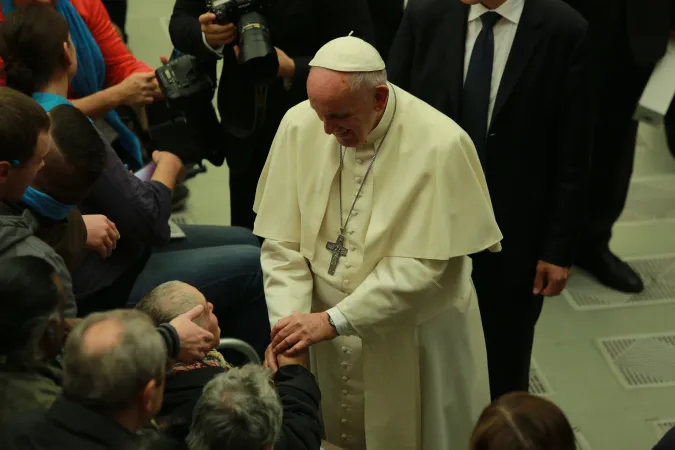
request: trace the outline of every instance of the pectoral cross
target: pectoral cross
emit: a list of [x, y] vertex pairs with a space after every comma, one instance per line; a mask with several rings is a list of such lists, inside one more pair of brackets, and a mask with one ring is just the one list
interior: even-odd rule
[[326, 247], [332, 254], [331, 262], [330, 263], [328, 273], [330, 275], [334, 275], [338, 264], [341, 257], [346, 256], [348, 252], [347, 248], [344, 246], [345, 238], [341, 232], [337, 237], [336, 242], [328, 242]]

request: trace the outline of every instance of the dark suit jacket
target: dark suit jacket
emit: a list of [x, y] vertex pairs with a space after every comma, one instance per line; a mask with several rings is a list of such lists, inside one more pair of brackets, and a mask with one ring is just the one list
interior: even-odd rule
[[591, 25], [591, 30], [600, 55], [624, 35], [627, 39], [632, 52], [633, 58], [638, 65], [647, 66], [653, 64], [664, 55], [669, 37], [670, 27], [674, 24], [675, 4], [674, 0], [564, 0], [582, 14]]
[[375, 46], [382, 57], [386, 61], [393, 41], [399, 26], [403, 13], [403, 0], [368, 0], [374, 30], [375, 40]]
[[[306, 99], [306, 80], [309, 73], [308, 64], [320, 47], [329, 41], [338, 37], [345, 36], [354, 30], [354, 35], [374, 43], [372, 25], [366, 0], [279, 0], [276, 6], [265, 15], [268, 21], [273, 45], [284, 51], [295, 61], [296, 71], [290, 90], [284, 89], [282, 80], [278, 79], [269, 89], [267, 100], [268, 108], [266, 118], [267, 127], [273, 136], [283, 116], [288, 109]], [[204, 45], [198, 17], [206, 11], [204, 0], [177, 0], [174, 9], [170, 24], [170, 33], [174, 46], [183, 53], [191, 54], [200, 58], [205, 62], [206, 68], [215, 79], [217, 57]], [[246, 81], [240, 78], [232, 47], [225, 49], [222, 75], [219, 90], [219, 107], [222, 117], [234, 120], [242, 113], [233, 113], [225, 108], [235, 102], [252, 106], [246, 112], [249, 117], [253, 112], [253, 100], [250, 89], [241, 89]]]
[[[512, 281], [529, 282], [539, 259], [561, 266], [572, 266], [583, 216], [589, 165], [590, 143], [587, 24], [577, 12], [558, 0], [527, 0], [504, 74], [501, 80], [486, 144], [487, 162], [484, 168], [498, 224], [504, 234], [503, 251], [498, 257], [502, 262], [499, 274]], [[459, 0], [410, 0], [390, 53], [389, 72], [391, 81], [427, 102], [459, 123], [468, 8]]]
[[139, 441], [138, 437], [125, 429], [111, 419], [94, 412], [60, 395], [48, 411], [36, 410], [20, 415], [9, 421], [0, 429], [0, 447], [4, 450], [125, 450], [136, 448]]
[[656, 445], [653, 450], [675, 450], [675, 427], [666, 433], [663, 437]]

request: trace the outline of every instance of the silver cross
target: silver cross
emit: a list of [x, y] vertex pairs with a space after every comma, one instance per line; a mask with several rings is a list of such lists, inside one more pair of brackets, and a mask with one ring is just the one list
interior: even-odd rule
[[336, 271], [337, 266], [341, 257], [346, 256], [348, 252], [347, 248], [344, 246], [345, 238], [342, 233], [337, 236], [336, 242], [328, 242], [326, 247], [332, 254], [331, 261], [329, 266], [328, 275], [334, 275]]

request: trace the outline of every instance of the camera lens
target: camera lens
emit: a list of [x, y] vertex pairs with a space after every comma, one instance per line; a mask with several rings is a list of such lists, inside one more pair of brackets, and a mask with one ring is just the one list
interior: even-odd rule
[[278, 71], [279, 64], [276, 52], [272, 44], [269, 30], [265, 19], [263, 15], [257, 12], [249, 12], [242, 15], [238, 25], [238, 29], [240, 36], [240, 60], [246, 73], [258, 84], [269, 84], [275, 79]]

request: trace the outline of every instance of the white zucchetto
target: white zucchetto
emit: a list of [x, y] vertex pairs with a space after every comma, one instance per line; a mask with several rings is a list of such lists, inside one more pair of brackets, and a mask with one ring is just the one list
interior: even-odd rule
[[386, 66], [378, 51], [371, 45], [362, 39], [351, 36], [341, 37], [333, 40], [324, 45], [316, 54], [314, 58], [310, 61], [309, 66], [314, 67], [318, 67], [340, 72], [372, 72], [384, 70]]

